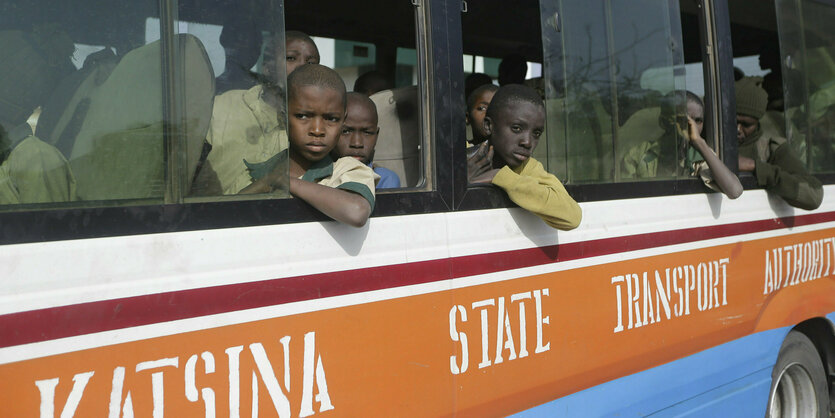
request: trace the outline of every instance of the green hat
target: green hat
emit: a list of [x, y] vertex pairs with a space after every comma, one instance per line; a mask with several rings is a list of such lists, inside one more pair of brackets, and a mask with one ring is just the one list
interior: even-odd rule
[[763, 78], [759, 77], [744, 77], [735, 83], [736, 109], [736, 114], [753, 117], [759, 120], [765, 114], [768, 101], [768, 94], [762, 87]]

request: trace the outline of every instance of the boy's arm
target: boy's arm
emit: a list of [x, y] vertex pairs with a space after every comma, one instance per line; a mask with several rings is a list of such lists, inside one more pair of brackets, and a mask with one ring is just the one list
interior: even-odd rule
[[290, 193], [296, 197], [301, 199], [331, 218], [338, 221], [358, 228], [365, 225], [371, 213], [372, 208], [368, 200], [360, 194], [341, 189], [329, 187], [295, 178], [290, 178]]
[[507, 166], [497, 171], [492, 179], [492, 183], [502, 188], [516, 204], [540, 217], [550, 226], [562, 230], [570, 230], [575, 228], [580, 224], [582, 217], [582, 210], [573, 198], [569, 195], [560, 181], [553, 175], [545, 171], [541, 164], [534, 159], [530, 159], [521, 174], [517, 174]]
[[774, 150], [768, 162], [755, 160], [755, 175], [760, 186], [764, 186], [783, 198], [791, 205], [800, 208], [810, 210], [816, 209], [822, 202], [823, 192], [821, 183], [818, 179], [807, 172], [802, 162], [793, 154], [788, 143], [784, 143]]
[[374, 182], [377, 177], [370, 168], [348, 157], [338, 174], [342, 180], [342, 184], [332, 187], [303, 180], [293, 177], [289, 177], [282, 165], [278, 164], [271, 171], [254, 181], [239, 193], [243, 194], [266, 193], [286, 187], [289, 180], [289, 192], [294, 196], [303, 200], [326, 215], [337, 221], [356, 227], [364, 226], [371, 213], [374, 199], [373, 188]]
[[690, 143], [702, 156], [710, 169], [714, 180], [721, 191], [731, 199], [737, 199], [743, 192], [743, 188], [737, 176], [727, 168], [727, 167], [709, 147], [706, 142], [700, 135], [694, 121], [688, 117], [689, 131], [689, 139]]

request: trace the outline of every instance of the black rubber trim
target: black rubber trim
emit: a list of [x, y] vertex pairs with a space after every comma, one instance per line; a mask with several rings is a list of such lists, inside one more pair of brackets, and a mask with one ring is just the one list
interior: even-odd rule
[[[255, 226], [322, 221], [330, 221], [330, 219], [299, 199], [273, 199], [245, 201], [133, 206], [24, 211], [0, 213], [0, 244], [12, 244], [146, 234]], [[378, 194], [375, 209], [372, 216], [377, 217], [442, 212], [448, 209], [436, 192], [402, 192]]]

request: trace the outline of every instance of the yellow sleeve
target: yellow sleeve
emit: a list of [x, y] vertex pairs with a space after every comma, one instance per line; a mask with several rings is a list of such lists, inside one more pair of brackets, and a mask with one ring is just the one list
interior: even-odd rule
[[506, 166], [501, 169], [492, 180], [493, 184], [501, 187], [516, 204], [542, 218], [549, 226], [562, 230], [570, 230], [575, 228], [580, 224], [582, 217], [582, 210], [576, 202], [567, 192], [557, 177], [545, 171], [541, 163], [530, 157], [527, 163], [520, 167], [518, 173]]
[[351, 157], [342, 157], [335, 162], [333, 166], [333, 172], [330, 177], [319, 182], [319, 184], [350, 191], [361, 195], [368, 201], [373, 211], [375, 200], [375, 194], [376, 184], [380, 178], [371, 168]]

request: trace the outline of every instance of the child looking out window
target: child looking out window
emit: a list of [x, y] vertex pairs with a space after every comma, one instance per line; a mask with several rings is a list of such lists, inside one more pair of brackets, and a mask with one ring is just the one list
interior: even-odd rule
[[492, 169], [474, 178], [473, 183], [491, 183], [502, 188], [515, 203], [543, 219], [549, 226], [563, 230], [569, 230], [578, 227], [582, 217], [582, 210], [566, 191], [561, 182], [553, 175], [545, 171], [541, 163], [531, 157], [545, 126], [545, 109], [539, 94], [531, 88], [521, 85], [508, 85], [500, 88], [493, 97], [484, 120], [484, 126], [488, 141], [493, 149]]
[[308, 64], [297, 68], [288, 78], [288, 123], [289, 149], [280, 153], [263, 163], [251, 164], [246, 162], [253, 181], [242, 193], [266, 193], [272, 191], [288, 180], [283, 164], [277, 164], [289, 158], [289, 191], [294, 196], [301, 199], [333, 219], [357, 227], [364, 226], [373, 209], [375, 198], [375, 184], [380, 178], [371, 169], [360, 161], [351, 157], [342, 157], [335, 162], [329, 157], [341, 134], [346, 111], [346, 89], [343, 81], [333, 69], [316, 64]]

